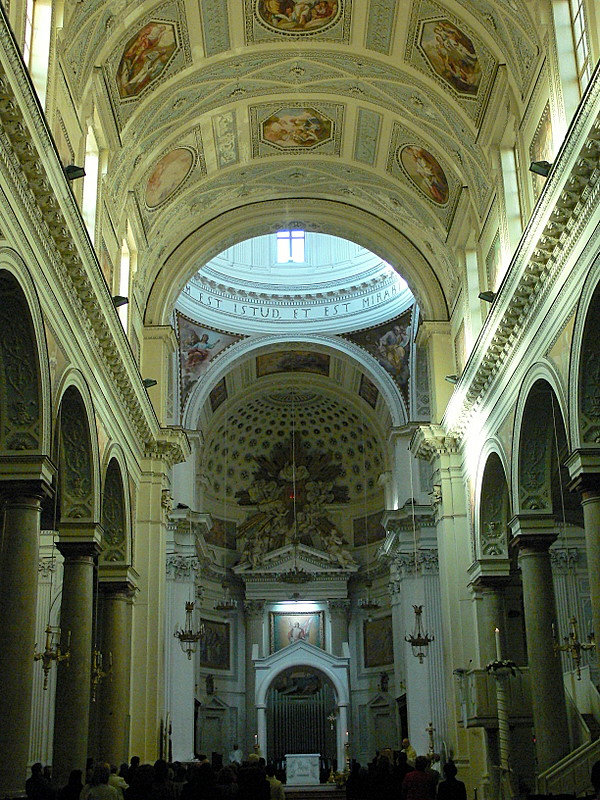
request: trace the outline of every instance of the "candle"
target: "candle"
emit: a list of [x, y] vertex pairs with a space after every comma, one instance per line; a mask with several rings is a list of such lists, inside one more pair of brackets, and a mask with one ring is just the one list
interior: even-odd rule
[[259, 734], [255, 733], [254, 738], [254, 744], [257, 745], [258, 743], [258, 735]]
[[502, 655], [500, 635], [500, 630], [496, 626], [495, 631], [496, 656], [498, 661], [502, 661]]

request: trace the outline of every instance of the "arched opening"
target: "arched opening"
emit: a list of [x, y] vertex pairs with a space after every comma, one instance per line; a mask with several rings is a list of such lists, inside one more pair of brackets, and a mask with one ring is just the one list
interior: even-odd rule
[[277, 763], [282, 763], [288, 753], [319, 753], [321, 757], [321, 769], [328, 769], [336, 758], [336, 738], [337, 700], [335, 690], [331, 682], [323, 672], [308, 665], [291, 666], [279, 673], [270, 685], [267, 695], [267, 737], [269, 757]]

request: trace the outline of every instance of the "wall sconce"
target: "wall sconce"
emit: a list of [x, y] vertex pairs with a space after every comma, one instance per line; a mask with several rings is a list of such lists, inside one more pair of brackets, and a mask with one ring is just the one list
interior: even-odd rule
[[529, 170], [533, 173], [547, 178], [552, 168], [553, 164], [547, 161], [543, 160], [544, 161], [535, 161], [530, 163]]
[[489, 291], [483, 291], [478, 294], [478, 298], [483, 301], [490, 303], [492, 303], [496, 300], [497, 293]]
[[85, 171], [83, 167], [71, 164], [64, 167], [64, 172], [67, 180], [71, 181], [85, 177]]

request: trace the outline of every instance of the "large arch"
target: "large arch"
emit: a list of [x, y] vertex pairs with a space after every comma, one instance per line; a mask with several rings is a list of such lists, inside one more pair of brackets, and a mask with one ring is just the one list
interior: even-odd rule
[[558, 458], [556, 442], [560, 432], [564, 445], [568, 447], [567, 431], [568, 427], [567, 403], [562, 383], [556, 371], [548, 363], [537, 363], [529, 372], [522, 384], [517, 406], [513, 435], [511, 482], [512, 486], [513, 508], [514, 513], [527, 512], [552, 513], [552, 472]]
[[2, 377], [0, 384], [3, 388], [0, 398], [0, 417], [3, 421], [0, 433], [0, 450], [17, 452], [30, 451], [49, 454], [51, 447], [51, 420], [50, 381], [47, 346], [40, 303], [31, 277], [22, 259], [12, 250], [4, 249], [0, 251], [0, 369]]
[[482, 467], [476, 491], [475, 510], [476, 552], [477, 558], [492, 561], [506, 562], [508, 555], [508, 524], [511, 506], [507, 475], [509, 474], [505, 456], [498, 442], [488, 441], [484, 449], [485, 455], [482, 459]]
[[182, 420], [183, 427], [195, 428], [202, 409], [212, 390], [229, 371], [235, 361], [256, 354], [273, 345], [287, 342], [296, 343], [301, 339], [303, 343], [319, 345], [347, 356], [365, 371], [381, 393], [391, 418], [394, 427], [406, 424], [409, 417], [404, 399], [399, 389], [390, 376], [378, 363], [375, 358], [356, 345], [343, 339], [312, 334], [303, 336], [287, 334], [253, 337], [238, 343], [217, 356], [211, 364], [210, 374], [203, 380], [198, 382], [187, 401]]
[[65, 520], [96, 522], [100, 519], [100, 472], [98, 444], [92, 400], [83, 376], [77, 370], [71, 370], [63, 376], [57, 420], [57, 428], [61, 524]]
[[177, 299], [191, 276], [204, 264], [227, 248], [245, 239], [273, 232], [282, 228], [306, 228], [312, 231], [332, 234], [352, 241], [375, 253], [398, 270], [402, 267], [402, 277], [406, 280], [418, 303], [426, 320], [448, 320], [448, 308], [445, 296], [435, 271], [421, 252], [398, 229], [379, 217], [351, 205], [329, 200], [297, 199], [283, 202], [279, 199], [236, 208], [210, 220], [191, 234], [169, 255], [158, 271], [146, 305], [145, 322], [148, 326], [168, 324]]
[[129, 492], [127, 485], [127, 472], [122, 467], [118, 452], [113, 452], [107, 464], [104, 479], [102, 495], [102, 514], [101, 519], [103, 530], [102, 536], [103, 548], [100, 558], [101, 564], [112, 565], [121, 565], [130, 564], [132, 551], [131, 542], [131, 525]]

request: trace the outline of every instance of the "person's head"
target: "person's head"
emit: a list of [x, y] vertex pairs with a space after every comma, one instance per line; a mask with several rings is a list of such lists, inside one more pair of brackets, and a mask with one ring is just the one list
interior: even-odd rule
[[457, 776], [457, 768], [453, 761], [449, 761], [444, 764], [443, 769], [444, 774], [447, 779], [451, 779]]
[[276, 773], [276, 770], [274, 765], [273, 764], [269, 764], [268, 766], [267, 764], [265, 771], [267, 776], [270, 777], [274, 777]]
[[105, 763], [98, 763], [94, 767], [90, 782], [90, 785], [94, 786], [98, 786], [102, 784], [108, 784], [110, 773], [110, 766]]
[[233, 750], [237, 750], [239, 749], [239, 745], [236, 743], [234, 743], [233, 748]]
[[157, 759], [154, 764], [154, 771], [155, 779], [157, 783], [162, 783], [168, 780], [169, 774], [169, 770], [167, 762], [163, 759]]
[[403, 766], [407, 764], [407, 754], [403, 749], [396, 754], [396, 758], [398, 765]]
[[252, 765], [253, 766], [257, 766], [259, 763], [259, 758], [258, 754], [254, 753], [250, 753], [248, 756], [248, 764]]
[[41, 762], [34, 762], [36, 763], [32, 764], [31, 769], [32, 776], [38, 776], [42, 774], [43, 770], [43, 766]]
[[600, 759], [594, 763], [591, 772], [591, 782], [594, 789], [597, 793], [600, 793]]
[[410, 746], [410, 742], [408, 738], [404, 738], [402, 741], [402, 746], [405, 750], [406, 749]]
[[82, 781], [82, 770], [71, 770], [68, 781], [68, 785], [83, 788]]
[[222, 785], [229, 785], [234, 783], [235, 779], [235, 774], [232, 768], [228, 766], [224, 766], [219, 772], [217, 776], [217, 784]]
[[417, 756], [415, 760], [415, 769], [421, 771], [425, 771], [429, 765], [429, 762], [426, 756]]
[[138, 756], [132, 756], [130, 760], [130, 766], [135, 768], [139, 767], [140, 763], [140, 757]]

